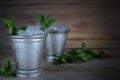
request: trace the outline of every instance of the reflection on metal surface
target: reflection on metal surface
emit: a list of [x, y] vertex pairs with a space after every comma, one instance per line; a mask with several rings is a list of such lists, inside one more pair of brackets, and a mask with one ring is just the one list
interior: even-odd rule
[[43, 46], [45, 41], [45, 37], [47, 36], [43, 35], [45, 36], [39, 36], [29, 37], [25, 37], [11, 36], [11, 39], [13, 50], [14, 55], [16, 64], [16, 71], [17, 77], [23, 78], [28, 76], [31, 77], [36, 77], [40, 76], [41, 71], [40, 70], [40, 58], [42, 53], [43, 55]]

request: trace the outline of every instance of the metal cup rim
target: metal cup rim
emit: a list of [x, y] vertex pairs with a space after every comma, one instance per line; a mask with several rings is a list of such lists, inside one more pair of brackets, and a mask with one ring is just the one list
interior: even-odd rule
[[10, 36], [10, 38], [15, 39], [31, 39], [40, 38], [44, 38], [48, 35], [43, 35], [39, 36]]

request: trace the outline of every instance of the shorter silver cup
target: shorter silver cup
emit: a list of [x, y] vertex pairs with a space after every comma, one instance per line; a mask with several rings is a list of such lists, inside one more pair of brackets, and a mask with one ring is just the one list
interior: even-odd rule
[[43, 49], [46, 35], [42, 35], [44, 36], [38, 36], [28, 37], [12, 36], [10, 37], [12, 42], [13, 51], [16, 64], [16, 71], [17, 77], [23, 78], [26, 77], [39, 77], [41, 72], [40, 69], [40, 58], [42, 53], [43, 55]]
[[60, 25], [55, 25], [57, 26], [52, 26], [48, 31], [48, 36], [46, 38], [46, 54], [47, 52], [46, 61], [49, 62], [53, 62], [54, 60], [54, 56], [52, 55], [60, 56], [64, 54], [64, 50], [66, 45], [67, 37], [69, 31], [69, 27], [68, 26]]

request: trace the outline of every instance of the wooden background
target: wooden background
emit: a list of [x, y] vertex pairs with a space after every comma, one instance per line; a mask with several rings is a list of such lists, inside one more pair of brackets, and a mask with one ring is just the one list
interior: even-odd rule
[[51, 16], [56, 19], [57, 19], [57, 23], [61, 23], [70, 26], [71, 29], [68, 35], [68, 40], [66, 46], [68, 48], [80, 48], [82, 42], [86, 42], [89, 48], [95, 49], [104, 50], [108, 53], [113, 56], [119, 56], [120, 54], [120, 9], [120, 3], [116, 0], [0, 0], [0, 53], [9, 53], [11, 50], [9, 39], [9, 38], [5, 36], [7, 35], [6, 30], [5, 24], [2, 22], [3, 18], [9, 18], [12, 16], [14, 16], [16, 25], [20, 26], [25, 25], [37, 25], [38, 23], [36, 20], [36, 18], [37, 14], [41, 13], [47, 16]]

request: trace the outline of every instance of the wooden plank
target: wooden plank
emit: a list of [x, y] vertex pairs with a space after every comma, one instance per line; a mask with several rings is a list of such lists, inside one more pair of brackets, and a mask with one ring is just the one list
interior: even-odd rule
[[[94, 0], [88, 1], [90, 0], [83, 0], [85, 1], [81, 0], [68, 0], [70, 1], [66, 0], [59, 0], [61, 1], [57, 0], [34, 0], [36, 1], [31, 0], [27, 0], [23, 1], [25, 0], [17, 1], [13, 0], [15, 1], [13, 1], [5, 0], [0, 2], [2, 3], [0, 4], [7, 4], [5, 3], [10, 4], [16, 4], [16, 3], [20, 4], [24, 4], [27, 3], [25, 4], [36, 3], [43, 3], [47, 4], [45, 3], [50, 4], [52, 3], [57, 4], [62, 4], [60, 3], [65, 4], [71, 3], [74, 4], [100, 4], [100, 2], [103, 2], [103, 0], [99, 1], [100, 0]], [[106, 1], [104, 1], [104, 2], [105, 2]], [[107, 0], [107, 2], [108, 2], [108, 1]], [[109, 2], [110, 2], [110, 1], [109, 0]]]
[[76, 48], [81, 47], [81, 45], [84, 41], [86, 43], [89, 48], [115, 48], [113, 49], [118, 48], [120, 48], [119, 44], [120, 46], [120, 41], [114, 40], [68, 40], [66, 46], [66, 47], [70, 48], [74, 47], [72, 48]]
[[[23, 14], [29, 14], [33, 15], [34, 14], [35, 15], [39, 13], [50, 14], [55, 15], [53, 16], [60, 15], [62, 18], [63, 14], [66, 15], [67, 18], [72, 18], [70, 17], [68, 16], [74, 16], [76, 19], [78, 15], [79, 16], [82, 18], [83, 17], [85, 17], [90, 18], [88, 17], [92, 18], [102, 16], [100, 15], [104, 13], [100, 12], [97, 8], [97, 10], [93, 8], [94, 9], [90, 9], [86, 8], [86, 9], [83, 7], [78, 6], [70, 7], [66, 6], [68, 7], [64, 6], [56, 6], [58, 5], [53, 6], [49, 5], [51, 6], [45, 5], [47, 6], [44, 5], [42, 6], [33, 6], [27, 7], [29, 6], [21, 7], [12, 7], [14, 8], [9, 7], [4, 9], [2, 7], [2, 12], [0, 12], [0, 14], [5, 14], [7, 11], [7, 14], [11, 14], [9, 13], [16, 14], [14, 13]], [[12, 13], [11, 11], [12, 9]]]
[[116, 35], [104, 34], [105, 35], [101, 34], [89, 33], [75, 32], [72, 32], [68, 33], [68, 40], [120, 40], [120, 36], [118, 35]]

